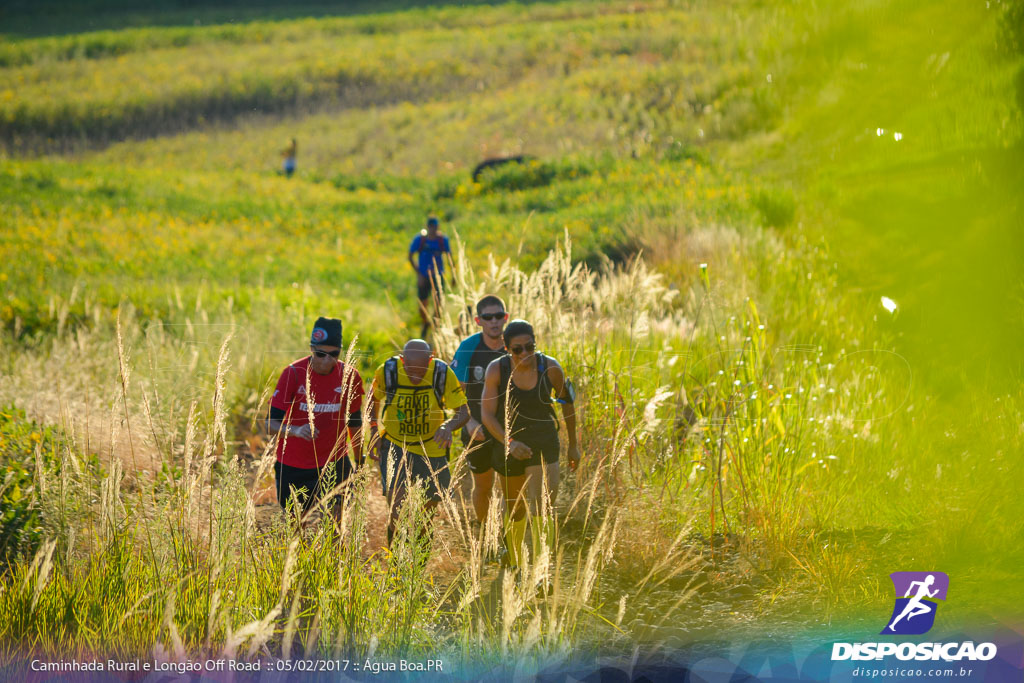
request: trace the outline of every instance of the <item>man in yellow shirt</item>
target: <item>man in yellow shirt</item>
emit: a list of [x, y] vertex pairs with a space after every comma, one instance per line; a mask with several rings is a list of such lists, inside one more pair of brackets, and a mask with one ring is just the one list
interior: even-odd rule
[[[465, 395], [460, 383], [451, 368], [442, 361], [434, 358], [430, 347], [423, 339], [413, 339], [406, 343], [400, 356], [390, 358], [376, 370], [371, 393], [371, 443], [379, 436], [377, 451], [385, 496], [389, 504], [388, 544], [392, 542], [399, 511], [411, 484], [419, 482], [425, 487], [428, 500], [426, 511], [432, 510], [441, 499], [441, 491], [450, 487], [451, 478], [448, 466], [448, 451], [451, 445], [453, 433], [468, 421], [469, 413]], [[446, 411], [455, 411], [454, 417], [446, 420]]]

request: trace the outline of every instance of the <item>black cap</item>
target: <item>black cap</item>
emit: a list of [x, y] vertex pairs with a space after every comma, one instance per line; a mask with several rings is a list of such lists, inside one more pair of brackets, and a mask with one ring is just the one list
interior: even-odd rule
[[331, 318], [319, 317], [315, 323], [311, 335], [310, 345], [324, 345], [342, 347], [342, 324], [340, 320]]

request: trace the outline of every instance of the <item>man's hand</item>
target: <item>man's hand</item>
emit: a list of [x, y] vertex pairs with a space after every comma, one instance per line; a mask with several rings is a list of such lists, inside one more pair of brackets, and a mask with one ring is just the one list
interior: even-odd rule
[[369, 437], [365, 446], [364, 451], [366, 455], [375, 461], [380, 461], [379, 452], [383, 441], [375, 424], [371, 424], [369, 431]]
[[307, 423], [298, 426], [290, 425], [287, 428], [287, 435], [290, 437], [296, 437], [304, 440], [311, 441], [317, 437], [319, 433], [319, 430], [311, 428], [309, 424]]
[[576, 471], [581, 457], [580, 453], [577, 446], [573, 445], [568, 447], [567, 453], [569, 460], [569, 467], [570, 471]]
[[433, 437], [433, 441], [439, 446], [444, 449], [446, 449], [452, 444], [453, 429], [449, 423], [445, 422], [438, 428]]
[[532, 456], [532, 450], [525, 444], [519, 441], [513, 440], [509, 444], [509, 455], [514, 458], [520, 460], [529, 460]]
[[472, 441], [485, 441], [485, 435], [483, 425], [479, 422], [471, 417], [466, 425], [466, 429], [470, 432]]

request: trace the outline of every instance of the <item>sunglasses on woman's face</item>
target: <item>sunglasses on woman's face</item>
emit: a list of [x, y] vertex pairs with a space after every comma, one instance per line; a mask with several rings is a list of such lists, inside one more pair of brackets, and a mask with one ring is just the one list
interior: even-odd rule
[[480, 314], [479, 317], [481, 320], [488, 321], [492, 321], [506, 318], [506, 312], [499, 312], [501, 313], [496, 313]]
[[525, 346], [518, 346], [510, 347], [509, 350], [512, 354], [519, 355], [525, 352], [528, 353], [532, 353], [535, 351], [536, 347], [535, 343], [532, 342], [525, 344]]
[[340, 349], [336, 349], [338, 350], [331, 351], [313, 350], [313, 354], [316, 358], [321, 359], [325, 358], [329, 356], [337, 359], [340, 354]]

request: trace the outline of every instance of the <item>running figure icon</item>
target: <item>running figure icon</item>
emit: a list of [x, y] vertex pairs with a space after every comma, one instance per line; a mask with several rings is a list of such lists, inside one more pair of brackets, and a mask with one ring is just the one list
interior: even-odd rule
[[[905, 617], [908, 621], [916, 616], [930, 613], [935, 609], [933, 605], [923, 602], [922, 598], [933, 598], [940, 592], [937, 587], [933, 592], [928, 589], [935, 583], [935, 575], [929, 574], [924, 580], [911, 582], [906, 593], [903, 597], [910, 598], [902, 611], [888, 626], [887, 630], [895, 632], [895, 625]], [[917, 587], [915, 596], [911, 597], [913, 590]]]

